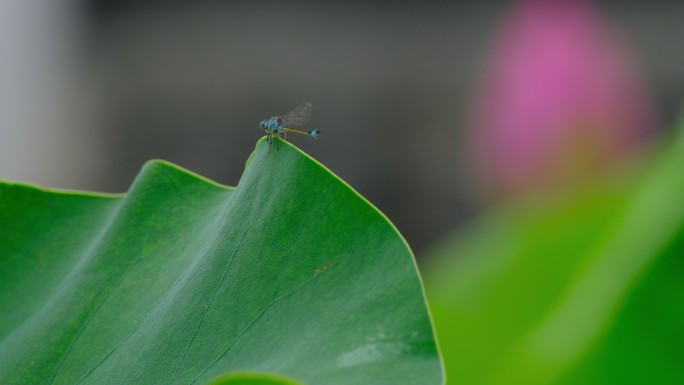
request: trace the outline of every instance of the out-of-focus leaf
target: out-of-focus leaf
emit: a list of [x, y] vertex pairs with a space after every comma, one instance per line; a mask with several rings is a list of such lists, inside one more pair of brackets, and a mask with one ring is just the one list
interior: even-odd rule
[[226, 375], [220, 376], [210, 381], [207, 385], [300, 385], [300, 384], [290, 379], [275, 375], [254, 373], [233, 373]]
[[324, 167], [287, 143], [275, 139], [272, 148], [260, 140], [236, 189], [221, 186], [164, 162], [148, 162], [128, 193], [116, 196], [51, 190], [22, 184], [0, 183], [0, 384], [201, 384], [222, 373], [238, 371], [275, 373], [308, 384], [441, 384], [442, 371], [414, 260], [403, 238], [382, 214]]
[[684, 141], [680, 140], [667, 148], [644, 170], [627, 182], [598, 188], [560, 203], [495, 211], [436, 250], [426, 273], [426, 286], [450, 384], [684, 384], [684, 307], [681, 300], [684, 290]]

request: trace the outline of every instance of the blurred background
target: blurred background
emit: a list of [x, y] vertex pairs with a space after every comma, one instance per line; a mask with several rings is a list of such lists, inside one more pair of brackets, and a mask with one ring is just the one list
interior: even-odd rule
[[[502, 136], [478, 127], [500, 124], [487, 121], [482, 105], [509, 106], [491, 90], [505, 87], [490, 78], [524, 75], [503, 75], [495, 63], [510, 60], [525, 68], [527, 64], [510, 57], [500, 43], [513, 19], [513, 2], [423, 2], [355, 1], [340, 3], [257, 1], [201, 2], [84, 0], [29, 0], [0, 4], [0, 82], [0, 178], [36, 183], [52, 187], [125, 192], [146, 159], [163, 158], [224, 184], [237, 185], [246, 159], [262, 134], [256, 126], [261, 119], [286, 112], [306, 100], [313, 103], [316, 111], [310, 127], [324, 131], [321, 140], [291, 136], [290, 140], [331, 169], [387, 214], [419, 255], [427, 245], [476, 215], [489, 201], [505, 196], [526, 196], [526, 184], [553, 183], [541, 175], [511, 181], [500, 175], [518, 172], [478, 163], [472, 148], [483, 154], [506, 154], [493, 138]], [[627, 69], [609, 67], [606, 72], [624, 70], [642, 102], [637, 120], [644, 124], [626, 135], [631, 137], [670, 128], [678, 112], [684, 91], [683, 2], [677, 1], [644, 2], [615, 0], [594, 2], [596, 12], [616, 39], [618, 61], [628, 63]], [[517, 139], [534, 141], [535, 132], [515, 133]], [[598, 145], [614, 150], [609, 133]], [[504, 156], [496, 162], [511, 164]], [[545, 162], [533, 156], [528, 162]], [[605, 52], [596, 46], [589, 52]], [[492, 187], [481, 180], [496, 181]], [[600, 71], [592, 80], [604, 78]]]

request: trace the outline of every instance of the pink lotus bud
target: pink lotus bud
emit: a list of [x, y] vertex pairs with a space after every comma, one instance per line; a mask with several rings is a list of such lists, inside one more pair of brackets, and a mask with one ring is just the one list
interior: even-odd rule
[[519, 1], [507, 16], [499, 30], [474, 102], [472, 128], [472, 151], [476, 169], [493, 193], [516, 197], [527, 196], [535, 192], [564, 189], [592, 176], [600, 175], [640, 147], [654, 126], [654, 111], [652, 103], [615, 31], [606, 24], [590, 1], [584, 0], [548, 1]]

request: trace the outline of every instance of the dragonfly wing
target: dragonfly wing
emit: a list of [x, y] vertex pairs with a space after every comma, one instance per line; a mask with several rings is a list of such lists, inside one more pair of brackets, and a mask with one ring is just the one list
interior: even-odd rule
[[297, 128], [305, 126], [309, 122], [313, 115], [313, 107], [311, 103], [307, 102], [301, 105], [290, 112], [286, 114], [282, 117], [284, 127]]

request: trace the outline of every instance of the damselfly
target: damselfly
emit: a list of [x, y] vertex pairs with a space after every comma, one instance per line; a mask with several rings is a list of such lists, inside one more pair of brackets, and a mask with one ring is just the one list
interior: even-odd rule
[[309, 136], [316, 138], [321, 135], [321, 131], [316, 129], [308, 131], [301, 129], [304, 126], [309, 122], [313, 115], [313, 107], [311, 103], [306, 102], [283, 116], [274, 116], [260, 122], [259, 127], [267, 133], [267, 140], [270, 146], [272, 140], [272, 136], [276, 135], [286, 140], [286, 132], [292, 132]]

